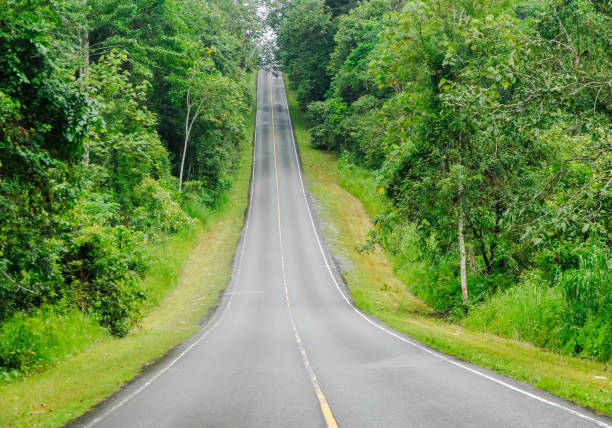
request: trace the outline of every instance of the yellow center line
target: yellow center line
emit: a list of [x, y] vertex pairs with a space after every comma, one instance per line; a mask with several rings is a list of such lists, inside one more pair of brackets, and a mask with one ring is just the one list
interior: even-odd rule
[[277, 161], [275, 128], [274, 119], [274, 109], [272, 89], [272, 77], [270, 73], [269, 80], [269, 86], [272, 120], [273, 148], [274, 156], [274, 164], [276, 188], [277, 210], [280, 250], [281, 264], [284, 292], [289, 316], [296, 341], [299, 350], [306, 370], [310, 378], [315, 393], [319, 401], [320, 407], [325, 421], [328, 428], [339, 428], [331, 409], [321, 388], [315, 373], [311, 366], [303, 343], [298, 333], [291, 307], [289, 298], [284, 257], [282, 237], [280, 198]]

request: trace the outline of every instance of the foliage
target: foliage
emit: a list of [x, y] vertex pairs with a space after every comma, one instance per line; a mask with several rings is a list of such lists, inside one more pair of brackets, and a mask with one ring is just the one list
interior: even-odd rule
[[47, 33], [57, 20], [57, 15], [43, 2], [17, 3], [0, 11], [0, 136], [0, 284], [0, 319], [7, 317], [18, 308], [39, 306], [45, 299], [55, 296], [62, 281], [60, 273], [61, 258], [65, 250], [63, 242], [70, 229], [62, 214], [74, 205], [77, 193], [75, 171], [70, 168], [79, 160], [83, 150], [83, 141], [88, 131], [88, 124], [96, 122], [97, 118], [91, 102], [58, 72], [50, 52], [52, 39]]
[[299, 103], [303, 107], [313, 101], [320, 100], [327, 89], [329, 82], [327, 67], [333, 46], [333, 40], [334, 30], [332, 26], [332, 16], [331, 12], [323, 0], [298, 0], [283, 4], [281, 10], [277, 12], [277, 29], [278, 59], [288, 77], [292, 86], [296, 91]]
[[319, 148], [324, 148], [337, 151], [339, 143], [342, 139], [343, 131], [340, 126], [345, 116], [347, 105], [340, 99], [334, 98], [323, 102], [313, 102], [308, 105], [308, 113], [307, 117], [315, 126], [310, 130], [313, 140], [313, 145]]
[[143, 202], [135, 211], [131, 222], [137, 229], [144, 230], [154, 230], [166, 232], [175, 232], [182, 228], [188, 227], [194, 224], [194, 220], [187, 215], [182, 209], [180, 204], [175, 198], [171, 190], [164, 187], [158, 181], [148, 178], [143, 180], [141, 184], [134, 188], [134, 196]]
[[329, 92], [349, 103], [353, 103], [360, 97], [373, 92], [373, 82], [368, 74], [369, 54], [375, 46], [380, 32], [383, 26], [383, 16], [392, 11], [391, 1], [386, 0], [370, 0], [351, 10], [348, 14], [339, 16], [337, 20], [337, 31], [334, 36], [334, 42], [335, 46], [330, 58], [329, 69], [333, 76]]
[[[611, 227], [612, 117], [610, 113], [612, 62], [612, 16], [607, 5], [589, 0], [541, 0], [516, 3], [473, 0], [436, 2], [408, 1], [401, 6], [381, 0], [369, 0], [334, 18], [326, 26], [334, 31], [333, 47], [326, 45], [309, 57], [324, 54], [329, 74], [329, 86], [310, 101], [299, 98], [312, 124], [313, 145], [342, 153], [341, 171], [368, 169], [373, 181], [369, 193], [380, 187], [392, 204], [376, 213], [375, 228], [361, 248], [365, 252], [379, 244], [392, 254], [396, 271], [409, 282], [414, 292], [443, 314], [458, 320], [473, 310], [481, 321], [485, 313], [497, 315], [485, 322], [469, 321], [472, 325], [510, 336], [509, 326], [521, 338], [552, 349], [605, 360], [609, 358], [609, 305], [596, 296], [606, 294], [608, 272], [602, 267], [609, 262]], [[318, 74], [305, 66], [300, 68], [303, 74], [291, 73], [296, 47], [279, 42], [280, 59], [297, 89]], [[461, 300], [459, 234], [465, 237], [469, 299], [466, 306]], [[279, 34], [297, 27], [289, 12], [281, 22]], [[344, 184], [350, 186], [356, 175], [350, 173]], [[316, 19], [314, 7], [306, 19]]]
[[139, 315], [139, 304], [145, 297], [139, 286], [139, 275], [144, 273], [145, 268], [142, 258], [142, 235], [125, 226], [95, 225], [82, 228], [72, 241], [64, 258], [62, 273], [67, 286], [62, 290], [62, 294], [81, 309], [91, 309], [97, 314], [102, 325], [107, 326], [114, 335], [125, 336]]
[[[256, 62], [253, 39], [258, 33], [258, 24], [254, 10], [257, 4], [254, 0], [237, 2], [192, 0], [184, 2], [159, 1], [153, 7], [146, 1], [115, 2], [107, 0], [94, 0], [87, 8], [90, 39], [103, 53], [118, 45], [129, 52], [133, 80], [147, 83], [151, 87], [145, 104], [157, 117], [157, 131], [173, 159], [172, 172], [178, 175], [185, 137], [186, 95], [190, 85], [199, 89], [208, 109], [196, 123], [185, 161], [186, 180], [202, 182], [202, 191], [217, 195], [227, 189], [226, 180], [236, 153], [237, 142], [244, 138], [244, 117], [248, 95], [244, 83], [245, 71]], [[198, 70], [197, 76], [192, 76], [194, 68]]]
[[[0, 369], [31, 370], [51, 362], [56, 341], [68, 340], [59, 334], [42, 338], [48, 330], [82, 318], [84, 333], [90, 325], [100, 325], [116, 336], [125, 336], [139, 320], [151, 290], [142, 286], [143, 277], [151, 268], [150, 248], [178, 231], [188, 234], [198, 220], [223, 199], [246, 134], [249, 93], [244, 82], [247, 70], [257, 61], [252, 38], [259, 34], [255, 0], [238, 2], [190, 0], [178, 3], [169, 1], [61, 0], [52, 4], [36, 0], [25, 2], [6, 0], [0, 14], [0, 330], [6, 333], [0, 346]], [[175, 177], [184, 134], [187, 88], [194, 90], [207, 108], [193, 118], [195, 131], [187, 153], [188, 191], [182, 195]], [[51, 321], [43, 329], [38, 321], [46, 316]]]
[[[208, 185], [201, 189], [217, 196], [227, 189], [227, 178], [239, 143], [246, 138], [244, 118], [247, 112], [248, 99], [244, 86], [218, 72], [209, 54], [199, 53], [193, 49], [201, 57], [192, 64], [186, 75], [173, 73], [164, 78], [169, 85], [168, 102], [179, 111], [183, 108], [187, 94], [200, 108], [198, 115], [201, 120], [195, 121], [188, 138], [192, 142], [186, 147], [186, 180], [200, 180]], [[187, 125], [184, 116], [174, 122], [175, 129], [186, 129]]]

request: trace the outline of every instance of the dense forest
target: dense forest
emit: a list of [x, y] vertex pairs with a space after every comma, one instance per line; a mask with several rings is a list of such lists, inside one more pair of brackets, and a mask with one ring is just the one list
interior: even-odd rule
[[339, 154], [340, 175], [348, 182], [358, 174], [366, 174], [386, 202], [367, 241], [358, 246], [361, 252], [381, 245], [393, 259], [396, 272], [408, 285], [410, 290], [433, 307], [439, 315], [467, 327], [527, 341], [554, 351], [607, 361], [612, 357], [612, 185], [612, 2], [604, 0], [530, 0], [520, 1], [444, 0], [435, 2], [391, 0], [290, 0], [277, 5], [267, 18], [277, 34], [277, 58], [310, 121], [313, 145]]
[[46, 348], [55, 346], [68, 318], [74, 320], [80, 338], [97, 325], [116, 336], [124, 336], [141, 317], [143, 305], [152, 297], [140, 285], [151, 264], [148, 250], [173, 234], [204, 220], [207, 210], [219, 203], [232, 181], [232, 169], [241, 146], [251, 138], [246, 135], [246, 115], [250, 102], [245, 78], [256, 62], [255, 40], [259, 26], [254, 1], [188, 0], [177, 2], [162, 0], [2, 0], [0, 10], [0, 373], [24, 372], [45, 364]]

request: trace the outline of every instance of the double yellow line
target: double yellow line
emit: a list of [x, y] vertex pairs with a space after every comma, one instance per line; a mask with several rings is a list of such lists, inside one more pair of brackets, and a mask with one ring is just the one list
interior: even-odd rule
[[339, 428], [335, 419], [330, 406], [320, 386], [316, 375], [310, 364], [305, 348], [297, 330], [290, 302], [287, 283], [282, 238], [280, 199], [277, 158], [276, 142], [274, 118], [274, 108], [272, 88], [272, 77], [270, 73], [269, 80], [269, 87], [272, 121], [272, 128], [275, 176], [276, 188], [277, 210], [280, 251], [282, 275], [285, 298], [293, 332], [306, 370], [310, 378], [313, 389], [318, 399], [323, 416], [328, 428]]

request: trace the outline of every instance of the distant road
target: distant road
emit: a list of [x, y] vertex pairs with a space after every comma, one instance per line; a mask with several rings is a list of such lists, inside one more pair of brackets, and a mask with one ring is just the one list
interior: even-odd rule
[[251, 199], [242, 239], [237, 251], [232, 279], [215, 314], [197, 335], [173, 351], [162, 362], [72, 425], [106, 427], [494, 427], [607, 427], [605, 418], [524, 384], [443, 355], [367, 317], [352, 306], [320, 233], [316, 215], [311, 211], [292, 131], [282, 76], [263, 71], [258, 74], [258, 103]]

